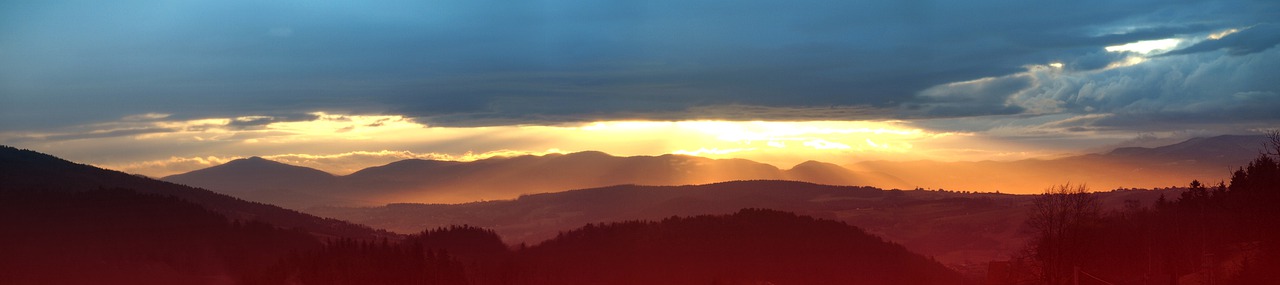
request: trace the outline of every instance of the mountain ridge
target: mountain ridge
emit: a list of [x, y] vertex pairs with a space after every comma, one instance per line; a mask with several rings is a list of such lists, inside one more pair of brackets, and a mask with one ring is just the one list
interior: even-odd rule
[[[1028, 159], [1011, 161], [940, 162], [931, 160], [909, 161], [866, 161], [843, 165], [808, 160], [786, 169], [745, 159], [716, 159], [684, 155], [632, 156], [622, 157], [596, 151], [534, 156], [497, 157], [468, 162], [409, 159], [363, 169], [347, 175], [327, 177], [310, 168], [311, 178], [292, 178], [284, 171], [268, 175], [261, 171], [250, 175], [226, 175], [207, 170], [218, 166], [162, 178], [168, 181], [200, 186], [247, 199], [266, 202], [302, 210], [316, 206], [371, 206], [401, 202], [446, 203], [512, 199], [520, 195], [625, 184], [650, 185], [692, 185], [737, 180], [782, 179], [837, 185], [865, 185], [888, 189], [954, 189], [990, 192], [1035, 193], [1052, 184], [1070, 182], [1087, 183], [1099, 190], [1122, 188], [1147, 188], [1183, 185], [1187, 178], [1214, 181], [1229, 177], [1229, 168], [1245, 164], [1257, 152], [1246, 147], [1254, 141], [1261, 144], [1262, 136], [1219, 136], [1192, 139], [1175, 144], [1153, 148], [1119, 148], [1108, 152], [1049, 159]], [[234, 167], [243, 161], [237, 160], [220, 166]]]

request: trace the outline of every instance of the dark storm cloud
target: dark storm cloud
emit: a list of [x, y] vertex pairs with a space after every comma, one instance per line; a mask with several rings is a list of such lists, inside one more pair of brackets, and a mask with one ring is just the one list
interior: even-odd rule
[[1033, 86], [1010, 95], [1007, 101], [992, 106], [1012, 105], [1025, 107], [1035, 113], [1075, 114], [1089, 119], [1087, 125], [1103, 130], [1154, 131], [1166, 131], [1193, 128], [1223, 129], [1224, 125], [1236, 126], [1231, 130], [1238, 131], [1261, 127], [1273, 128], [1280, 119], [1280, 84], [1274, 79], [1280, 77], [1280, 50], [1272, 48], [1244, 56], [1207, 52], [1178, 56], [1157, 57], [1136, 65], [1093, 72], [1070, 74], [1045, 70], [1029, 72], [1035, 79]]
[[134, 129], [114, 130], [102, 132], [95, 132], [75, 134], [71, 134], [50, 136], [45, 139], [49, 140], [67, 140], [78, 139], [101, 138], [138, 135], [145, 134], [172, 132], [177, 131], [177, 129], [167, 128], [143, 128], [141, 129]]
[[[1059, 61], [1076, 70], [1099, 70], [1120, 57], [1102, 50], [1103, 46], [1259, 25], [1216, 42], [1187, 47], [1176, 54], [1222, 49], [1234, 54], [1258, 53], [1274, 42], [1274, 24], [1259, 24], [1274, 18], [1277, 3], [1253, 1], [901, 1], [790, 1], [417, 1], [323, 2], [311, 1], [8, 1], [0, 5], [0, 64], [0, 130], [52, 127], [114, 119], [142, 113], [169, 113], [178, 118], [267, 116], [271, 118], [234, 122], [248, 127], [271, 122], [276, 114], [324, 111], [407, 114], [432, 125], [544, 124], [601, 119], [860, 119], [1011, 114], [1036, 109], [1010, 101], [1019, 90], [1040, 86], [1030, 78], [1016, 76], [1028, 65]], [[939, 86], [983, 78], [1000, 78], [998, 84], [941, 91]], [[1161, 89], [1131, 91], [1157, 97]]]
[[231, 120], [226, 126], [236, 129], [247, 129], [261, 127], [271, 123], [284, 122], [288, 122], [311, 121], [319, 118], [319, 116], [314, 114], [284, 114], [286, 115], [270, 116], [260, 116], [240, 117]]
[[172, 132], [179, 131], [179, 129], [167, 128], [137, 128], [133, 129], [124, 129], [100, 131], [61, 134], [42, 136], [23, 136], [4, 139], [3, 143], [18, 143], [34, 141], [58, 141], [88, 139], [107, 138], [126, 136], [142, 135], [147, 134]]
[[1163, 54], [1164, 55], [1179, 55], [1213, 51], [1220, 50], [1225, 50], [1228, 54], [1235, 55], [1244, 55], [1259, 52], [1274, 47], [1280, 43], [1280, 24], [1272, 23], [1265, 23], [1245, 29], [1236, 33], [1228, 35], [1217, 40], [1204, 41], [1188, 47]]
[[921, 99], [916, 103], [909, 104], [908, 108], [921, 110], [929, 116], [949, 117], [995, 115], [1005, 115], [1021, 113], [1023, 109], [1019, 106], [1006, 104], [1009, 94], [1013, 94], [1026, 89], [1032, 86], [1032, 78], [1027, 75], [1015, 75], [996, 78], [987, 78], [971, 81], [947, 84], [927, 89], [921, 92]]
[[1125, 53], [1107, 52], [1100, 49], [1096, 52], [1091, 53], [1079, 56], [1066, 63], [1069, 69], [1081, 71], [1088, 71], [1102, 69], [1113, 63], [1121, 61], [1130, 55]]

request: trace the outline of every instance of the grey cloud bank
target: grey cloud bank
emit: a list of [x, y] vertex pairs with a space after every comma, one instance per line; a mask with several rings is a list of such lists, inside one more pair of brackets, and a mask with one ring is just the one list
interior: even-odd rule
[[[311, 111], [405, 114], [427, 124], [462, 126], [537, 124], [616, 119], [853, 120], [880, 119], [928, 119], [983, 116], [1078, 118], [1062, 130], [1144, 131], [1195, 128], [1233, 131], [1280, 123], [1280, 56], [1274, 47], [1280, 40], [1280, 4], [1273, 1], [1079, 1], [1044, 3], [1021, 1], [642, 1], [382, 1], [363, 3], [300, 1], [5, 1], [0, 7], [0, 131], [29, 131], [108, 121], [143, 113], [167, 113], [177, 118], [271, 116], [237, 123], [244, 128]], [[1106, 46], [1166, 38], [1199, 38], [1232, 28], [1241, 30], [1217, 40], [1205, 40], [1123, 67], [1107, 67], [1137, 54], [1104, 51]], [[1058, 70], [1042, 66], [1054, 62], [1063, 64]], [[938, 123], [939, 128], [973, 128]]]

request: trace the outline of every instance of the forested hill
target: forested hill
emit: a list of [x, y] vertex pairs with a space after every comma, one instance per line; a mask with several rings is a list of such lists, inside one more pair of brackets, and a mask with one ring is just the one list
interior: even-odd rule
[[1098, 206], [1100, 197], [1093, 193], [1061, 191], [1037, 197], [1029, 214], [1029, 231], [1032, 235], [1028, 250], [1014, 259], [1003, 278], [1007, 280], [1041, 281], [1045, 284], [1064, 284], [1079, 272], [1091, 277], [1078, 284], [1280, 284], [1280, 227], [1280, 169], [1280, 135], [1267, 153], [1235, 171], [1229, 181], [1216, 183], [1190, 182], [1189, 189], [1179, 195], [1149, 203], [1130, 202], [1119, 211], [1104, 211]]
[[[730, 215], [711, 215], [666, 218], [660, 221], [634, 221], [587, 225], [540, 244], [505, 250], [493, 232], [469, 227], [454, 227], [424, 232], [397, 243], [372, 243], [344, 242], [328, 245], [325, 249], [287, 260], [248, 283], [275, 284], [294, 279], [302, 284], [350, 284], [356, 279], [371, 284], [522, 284], [530, 285], [621, 284], [863, 284], [874, 285], [953, 284], [961, 279], [960, 275], [937, 262], [844, 223], [771, 210], [745, 209]], [[423, 268], [427, 270], [400, 270], [396, 268]]]
[[271, 205], [247, 201], [202, 189], [185, 186], [68, 161], [42, 153], [0, 145], [0, 192], [31, 191], [78, 192], [117, 188], [172, 197], [187, 201], [235, 220], [259, 221], [284, 228], [299, 228], [319, 236], [361, 239], [372, 239], [395, 236], [390, 233], [333, 219], [321, 218]]
[[520, 258], [532, 268], [528, 274], [534, 276], [549, 275], [542, 284], [949, 284], [959, 279], [959, 275], [935, 261], [908, 251], [899, 245], [888, 242], [847, 224], [772, 210], [746, 209], [731, 215], [709, 215], [689, 217], [671, 217], [658, 222], [636, 221], [591, 225], [564, 233], [553, 239], [526, 250]]

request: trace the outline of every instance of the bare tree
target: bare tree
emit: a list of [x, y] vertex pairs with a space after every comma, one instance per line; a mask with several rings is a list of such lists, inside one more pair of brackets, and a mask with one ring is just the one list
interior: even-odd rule
[[1093, 240], [1092, 236], [1101, 218], [1100, 202], [1094, 194], [1089, 192], [1086, 184], [1073, 185], [1069, 183], [1048, 188], [1044, 193], [1033, 199], [1033, 205], [1027, 221], [1028, 226], [1034, 235], [1029, 248], [1031, 257], [1038, 265], [1041, 277], [1047, 285], [1066, 284], [1070, 281], [1074, 267], [1082, 265], [1089, 254], [1089, 243]]
[[1280, 129], [1272, 129], [1265, 132], [1267, 140], [1264, 144], [1263, 149], [1263, 154], [1266, 155], [1272, 156], [1276, 158], [1280, 158]]

